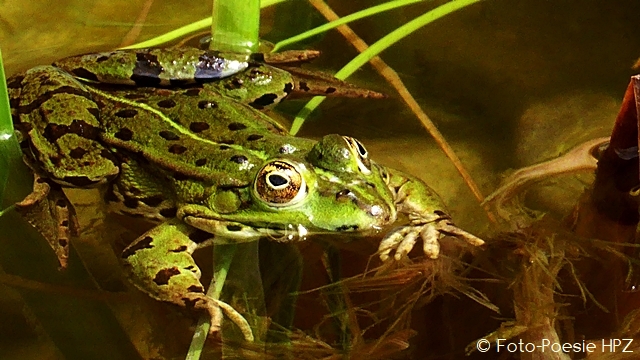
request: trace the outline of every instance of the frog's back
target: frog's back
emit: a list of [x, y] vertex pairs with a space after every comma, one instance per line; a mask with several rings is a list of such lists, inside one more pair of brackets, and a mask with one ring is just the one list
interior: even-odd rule
[[100, 107], [100, 117], [104, 131], [103, 141], [110, 145], [143, 155], [147, 160], [184, 176], [213, 180], [219, 185], [241, 186], [250, 183], [259, 167], [267, 160], [283, 153], [282, 147], [301, 149], [311, 148], [312, 141], [287, 136], [287, 131], [274, 120], [257, 110], [205, 88], [195, 87], [187, 89], [167, 89], [147, 88], [137, 89], [136, 92], [90, 88]]

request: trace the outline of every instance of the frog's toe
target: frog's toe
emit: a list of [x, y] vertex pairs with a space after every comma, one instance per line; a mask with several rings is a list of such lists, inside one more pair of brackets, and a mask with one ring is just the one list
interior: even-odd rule
[[415, 228], [411, 228], [409, 232], [403, 238], [398, 245], [394, 255], [395, 260], [399, 261], [400, 260], [413, 249], [414, 246], [420, 233]]
[[[246, 319], [230, 305], [224, 302], [218, 300], [214, 300], [216, 303], [217, 307], [221, 308], [225, 313], [226, 316], [238, 326], [244, 337], [247, 342], [253, 342], [254, 338], [251, 327]], [[215, 332], [212, 325], [210, 333]], [[212, 323], [213, 325], [213, 316], [212, 318]], [[219, 329], [219, 323], [218, 326]]]
[[446, 235], [450, 235], [462, 239], [471, 245], [475, 246], [479, 246], [484, 245], [485, 241], [472, 234], [465, 231], [459, 228], [452, 223], [448, 222], [449, 223], [443, 223], [439, 224], [438, 229], [440, 232]]
[[396, 249], [401, 244], [407, 233], [411, 230], [411, 226], [407, 226], [398, 228], [391, 232], [386, 235], [380, 243], [378, 250], [379, 256], [382, 261], [387, 261], [392, 250]]
[[220, 332], [223, 317], [221, 312], [224, 312], [226, 316], [238, 326], [246, 341], [253, 342], [254, 338], [251, 327], [246, 319], [230, 305], [219, 300], [208, 297], [208, 296], [197, 295], [190, 298], [183, 298], [185, 304], [191, 304], [196, 308], [205, 309], [210, 317], [210, 323], [209, 336]]
[[434, 226], [430, 225], [426, 225], [420, 234], [423, 240], [423, 251], [426, 256], [431, 259], [437, 259], [439, 255], [440, 249], [440, 245], [439, 241], [440, 235], [439, 231]]

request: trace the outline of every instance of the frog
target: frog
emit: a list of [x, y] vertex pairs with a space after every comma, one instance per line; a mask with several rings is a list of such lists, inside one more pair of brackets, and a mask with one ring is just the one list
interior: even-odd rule
[[70, 240], [80, 232], [73, 204], [66, 198], [63, 188], [104, 188], [104, 201], [110, 211], [147, 220], [156, 225], [136, 239], [119, 255], [131, 283], [151, 297], [196, 311], [204, 311], [211, 318], [211, 333], [219, 332], [223, 313], [239, 326], [248, 342], [254, 339], [247, 321], [228, 304], [208, 296], [200, 280], [201, 272], [192, 256], [194, 251], [213, 244], [233, 244], [266, 238], [284, 242], [301, 241], [314, 234], [355, 235], [378, 234], [404, 214], [409, 222], [388, 232], [380, 241], [378, 253], [382, 261], [403, 260], [421, 238], [426, 258], [439, 258], [441, 237], [455, 237], [475, 247], [485, 242], [454, 224], [442, 200], [425, 182], [414, 176], [374, 162], [362, 142], [347, 135], [328, 134], [318, 140], [294, 137], [266, 112], [282, 100], [299, 95], [382, 97], [379, 93], [361, 89], [323, 73], [287, 71], [265, 61], [265, 56], [238, 58], [213, 51], [190, 48], [167, 48], [115, 51], [69, 57], [10, 77], [7, 82], [13, 121], [25, 161], [34, 174], [33, 191], [14, 208], [44, 236], [54, 250], [62, 268], [66, 267]]

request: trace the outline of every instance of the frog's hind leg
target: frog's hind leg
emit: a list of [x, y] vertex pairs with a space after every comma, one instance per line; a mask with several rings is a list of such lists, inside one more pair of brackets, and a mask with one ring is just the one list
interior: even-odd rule
[[156, 227], [141, 236], [123, 251], [122, 257], [132, 282], [142, 291], [159, 300], [170, 302], [188, 308], [207, 311], [212, 320], [210, 333], [219, 332], [222, 319], [221, 309], [239, 327], [247, 341], [253, 341], [253, 335], [248, 323], [242, 316], [229, 305], [206, 295], [205, 290], [200, 281], [201, 273], [191, 255], [196, 248], [212, 244], [215, 236], [187, 225], [177, 218]]
[[15, 126], [22, 136], [21, 144], [29, 165], [36, 168], [35, 171], [63, 186], [78, 187], [87, 187], [110, 181], [118, 174], [119, 168], [116, 159], [99, 141], [102, 127], [99, 116], [99, 107], [86, 87], [70, 75], [53, 66], [40, 66], [27, 71], [21, 80], [10, 93], [12, 97], [12, 108]]
[[8, 84], [12, 115], [15, 128], [19, 135], [20, 143], [26, 162], [36, 174], [32, 193], [16, 205], [17, 211], [44, 236], [57, 255], [61, 268], [65, 268], [67, 264], [70, 237], [77, 232], [77, 222], [74, 209], [62, 191], [61, 186], [85, 187], [111, 179], [118, 174], [118, 168], [112, 156], [97, 140], [100, 129], [98, 107], [82, 84], [68, 74], [50, 66], [40, 66], [32, 69], [21, 75], [12, 76]]

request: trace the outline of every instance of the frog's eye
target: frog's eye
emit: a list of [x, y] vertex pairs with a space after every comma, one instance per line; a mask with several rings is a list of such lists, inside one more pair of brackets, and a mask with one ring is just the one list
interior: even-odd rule
[[294, 164], [281, 160], [275, 160], [265, 165], [258, 173], [254, 186], [254, 191], [257, 197], [273, 207], [281, 207], [290, 206], [298, 203], [306, 197], [307, 193], [307, 188], [306, 183], [300, 171]]
[[343, 137], [351, 149], [356, 156], [357, 163], [360, 170], [364, 175], [369, 175], [371, 172], [371, 164], [369, 159], [367, 150], [361, 142], [354, 138], [346, 136]]

